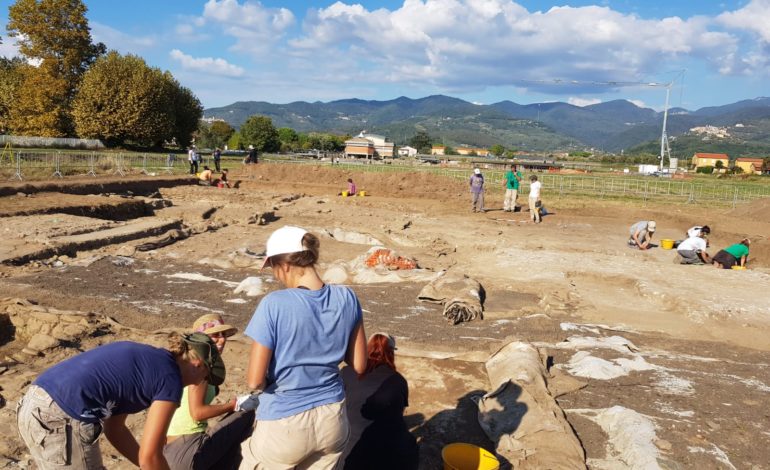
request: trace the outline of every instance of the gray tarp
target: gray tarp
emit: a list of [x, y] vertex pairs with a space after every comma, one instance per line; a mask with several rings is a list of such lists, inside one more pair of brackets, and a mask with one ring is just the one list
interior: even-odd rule
[[476, 319], [483, 319], [483, 307], [481, 297], [482, 288], [479, 282], [464, 275], [444, 274], [424, 287], [418, 295], [418, 300], [442, 304], [444, 308], [443, 314], [451, 324], [455, 324]]
[[507, 459], [515, 469], [534, 469], [569, 470], [586, 468], [584, 451], [562, 411], [548, 390], [546, 380], [547, 372], [539, 350], [527, 343], [512, 341], [487, 360], [486, 367], [493, 391], [479, 400], [479, 422], [484, 431], [495, 444], [498, 455]]

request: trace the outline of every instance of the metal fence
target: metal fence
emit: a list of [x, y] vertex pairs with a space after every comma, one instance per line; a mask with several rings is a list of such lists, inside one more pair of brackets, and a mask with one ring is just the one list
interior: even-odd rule
[[[163, 174], [184, 173], [190, 171], [186, 154], [130, 153], [74, 152], [5, 152], [0, 155], [0, 178], [6, 177], [12, 180], [31, 180], [51, 178], [51, 177], [113, 175], [125, 176], [130, 173], [137, 174]], [[211, 164], [212, 160], [210, 156], [202, 156], [200, 167]], [[241, 161], [240, 157], [223, 157], [222, 161]]]
[[[599, 198], [620, 198], [694, 203], [735, 204], [770, 197], [770, 184], [752, 184], [705, 182], [638, 176], [605, 175], [600, 176], [536, 173], [542, 184], [543, 198], [577, 195]], [[44, 179], [53, 177], [143, 174], [181, 174], [190, 172], [186, 154], [81, 152], [50, 152], [3, 152], [0, 156], [0, 179], [5, 178], [13, 180]], [[324, 165], [351, 170], [386, 173], [406, 173], [425, 172], [445, 177], [466, 181], [470, 175], [469, 169], [438, 167], [434, 165], [416, 165], [397, 160], [391, 164], [367, 163], [346, 159], [339, 162], [264, 156], [260, 160], [269, 164]], [[487, 191], [492, 193], [503, 192], [504, 170], [484, 169]], [[222, 166], [241, 164], [242, 156], [222, 156]], [[520, 192], [525, 195], [529, 188], [529, 180], [525, 175]], [[203, 155], [201, 165], [209, 165], [213, 167], [210, 155]]]
[[[593, 176], [585, 175], [569, 175], [541, 172], [537, 172], [538, 180], [542, 183], [543, 198], [559, 196], [580, 195], [609, 199], [619, 198], [668, 201], [686, 203], [711, 203], [732, 205], [770, 197], [770, 178], [767, 184], [753, 184], [702, 182], [648, 176], [612, 175]], [[425, 172], [465, 181], [469, 179], [471, 172], [468, 168], [464, 169], [430, 166], [412, 166], [401, 164], [364, 164], [357, 162], [349, 163], [343, 161], [336, 167], [371, 172], [391, 173], [402, 172]], [[486, 181], [485, 185], [487, 192], [504, 192], [503, 186], [505, 171], [489, 169], [483, 171]], [[530, 182], [526, 174], [521, 183], [520, 193], [525, 195], [529, 190]], [[303, 164], [319, 164], [313, 161], [280, 160], [282, 163]]]

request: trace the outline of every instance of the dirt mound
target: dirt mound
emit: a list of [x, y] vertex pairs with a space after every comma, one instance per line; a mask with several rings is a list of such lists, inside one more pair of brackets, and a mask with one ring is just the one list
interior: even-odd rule
[[457, 198], [465, 197], [468, 190], [464, 181], [425, 172], [408, 172], [394, 171], [384, 166], [383, 172], [379, 172], [315, 165], [306, 165], [260, 164], [245, 166], [233, 172], [231, 179], [241, 180], [241, 187], [249, 187], [252, 181], [267, 182], [287, 182], [336, 188], [339, 192], [346, 189], [347, 179], [352, 178], [359, 189], [376, 196], [393, 197], [422, 197], [434, 199]]
[[727, 212], [728, 215], [754, 221], [763, 222], [770, 222], [770, 198], [765, 198], [741, 205]]

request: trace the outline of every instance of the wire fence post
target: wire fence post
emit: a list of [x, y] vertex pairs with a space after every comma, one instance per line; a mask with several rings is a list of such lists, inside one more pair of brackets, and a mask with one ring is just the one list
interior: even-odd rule
[[19, 181], [23, 181], [21, 170], [21, 161], [22, 157], [20, 152], [17, 152], [16, 157], [16, 166], [15, 173], [12, 178], [12, 179], [16, 179], [16, 177]]
[[95, 166], [95, 152], [92, 152], [89, 156], [89, 170], [86, 174], [92, 176], [96, 177]]
[[148, 174], [147, 167], [147, 158], [146, 154], [143, 154], [142, 159], [142, 168], [141, 173], [146, 175]]
[[175, 161], [175, 154], [171, 153], [167, 154], [166, 165], [165, 171], [169, 174], [173, 174], [173, 168]]
[[114, 173], [115, 174], [117, 174], [121, 176], [125, 176], [125, 172], [124, 172], [122, 167], [123, 161], [123, 157], [122, 153], [119, 153], [115, 155], [115, 159], [116, 169]]
[[61, 154], [62, 153], [58, 152], [54, 155], [54, 162], [55, 170], [52, 176], [62, 178], [63, 176], [60, 170], [60, 164]]
[[738, 194], [738, 189], [736, 186], [734, 189], [734, 194], [732, 206], [733, 210], [736, 206]]

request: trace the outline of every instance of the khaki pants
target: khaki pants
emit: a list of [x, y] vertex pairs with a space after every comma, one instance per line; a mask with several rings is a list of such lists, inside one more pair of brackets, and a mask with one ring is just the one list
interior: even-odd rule
[[506, 189], [504, 200], [504, 211], [515, 211], [517, 203], [518, 191], [517, 189]]
[[336, 468], [349, 437], [350, 432], [344, 399], [342, 402], [320, 406], [286, 418], [271, 421], [257, 420], [255, 431], [242, 445], [242, 462], [239, 470], [270, 470], [307, 469], [330, 470]]
[[536, 223], [540, 223], [541, 221], [540, 207], [538, 207], [538, 198], [529, 198], [529, 208], [531, 216], [531, 220]]
[[33, 384], [21, 399], [17, 407], [17, 421], [20, 434], [39, 470], [59, 469], [84, 470], [103, 470], [102, 459], [98, 444], [98, 439], [102, 428], [100, 423], [86, 423], [70, 417], [55, 403], [45, 390]]

